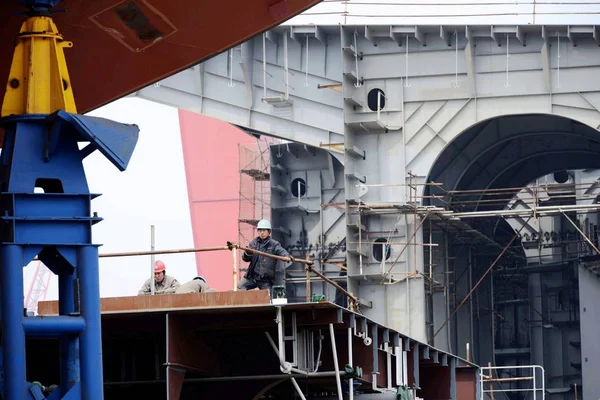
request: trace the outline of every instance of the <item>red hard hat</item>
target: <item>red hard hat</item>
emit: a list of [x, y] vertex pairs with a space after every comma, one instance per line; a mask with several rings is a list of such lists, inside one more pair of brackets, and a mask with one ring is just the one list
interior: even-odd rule
[[166, 267], [163, 261], [159, 260], [158, 259], [155, 263], [154, 272], [156, 273], [161, 272], [166, 270]]

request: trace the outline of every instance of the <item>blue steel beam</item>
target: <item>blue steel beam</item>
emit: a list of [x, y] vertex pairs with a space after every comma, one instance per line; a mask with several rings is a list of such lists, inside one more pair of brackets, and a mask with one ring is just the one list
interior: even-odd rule
[[[51, 10], [59, 0], [29, 0], [20, 2], [28, 7], [27, 18], [18, 36], [0, 123], [5, 132], [2, 152], [0, 156], [0, 298], [2, 337], [2, 361], [0, 365], [0, 387], [3, 399], [17, 400], [34, 399], [103, 400], [102, 352], [98, 258], [98, 245], [92, 242], [92, 226], [102, 220], [91, 209], [91, 200], [98, 196], [90, 193], [82, 161], [97, 149], [120, 170], [126, 169], [138, 140], [139, 130], [137, 126], [77, 114], [62, 48], [72, 46], [63, 40], [52, 20]], [[59, 279], [59, 317], [25, 317], [23, 307], [23, 269], [36, 255]], [[40, 384], [26, 382], [27, 371], [25, 342], [26, 336], [60, 338], [60, 384], [57, 390], [49, 391]], [[88, 142], [87, 148], [79, 149], [80, 142]], [[42, 188], [44, 193], [36, 193], [36, 188]]]

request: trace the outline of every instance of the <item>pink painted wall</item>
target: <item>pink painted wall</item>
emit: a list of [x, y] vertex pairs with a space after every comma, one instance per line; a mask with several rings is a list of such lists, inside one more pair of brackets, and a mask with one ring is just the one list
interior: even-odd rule
[[[254, 142], [256, 139], [230, 124], [194, 113], [179, 110], [179, 117], [192, 225], [195, 247], [206, 247], [225, 246], [227, 241], [238, 242], [239, 175], [239, 153], [238, 144]], [[232, 253], [227, 251], [195, 253], [198, 273], [206, 278], [210, 286], [218, 290], [233, 290]]]

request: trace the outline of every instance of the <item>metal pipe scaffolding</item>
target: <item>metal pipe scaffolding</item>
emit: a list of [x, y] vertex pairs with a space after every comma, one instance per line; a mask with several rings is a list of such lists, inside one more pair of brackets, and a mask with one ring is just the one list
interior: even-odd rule
[[231, 249], [236, 248], [252, 253], [270, 258], [285, 261], [291, 261], [305, 264], [308, 271], [316, 274], [322, 279], [328, 283], [335, 287], [343, 293], [349, 298], [350, 302], [349, 309], [354, 310], [358, 302], [358, 298], [334, 281], [315, 269], [313, 268], [314, 262], [311, 260], [303, 259], [299, 259], [291, 257], [284, 257], [262, 252], [254, 249], [248, 248], [231, 243], [228, 243], [228, 245]]
[[516, 240], [521, 231], [527, 224], [532, 217], [530, 217], [516, 233], [509, 242], [502, 250], [496, 258], [474, 286], [470, 290], [461, 302], [446, 320], [434, 334], [433, 337], [434, 339], [450, 321], [452, 318], [469, 298], [473, 293], [479, 285], [492, 270], [497, 263], [502, 257], [508, 249], [512, 243]]
[[218, 247], [198, 248], [177, 249], [167, 250], [143, 251], [126, 252], [108, 253], [100, 254], [99, 257], [103, 258], [118, 257], [141, 256], [149, 255], [168, 254], [195, 253], [200, 252], [215, 251], [219, 251], [230, 250], [228, 246], [222, 246]]
[[271, 254], [238, 245], [238, 244], [229, 243], [227, 248], [232, 250], [235, 247], [244, 251], [279, 260], [289, 262], [295, 262], [302, 263], [308, 265], [312, 265], [315, 263], [311, 260], [299, 259], [292, 257], [284, 257]]
[[[175, 249], [169, 250], [141, 251], [110, 253], [100, 254], [99, 257], [108, 258], [115, 257], [141, 256], [159, 254], [173, 254], [190, 253], [214, 251], [223, 251], [230, 250], [234, 252], [238, 249], [251, 253], [266, 257], [288, 262], [296, 262], [305, 264], [308, 272], [313, 272], [323, 280], [335, 287], [347, 296], [351, 302], [350, 307], [354, 310], [359, 299], [342, 287], [333, 280], [313, 268], [314, 261], [307, 259], [301, 259], [290, 257], [283, 257], [263, 252], [228, 242], [227, 246], [210, 247], [202, 248]], [[237, 271], [236, 257], [234, 257], [234, 277]]]
[[561, 212], [563, 215], [571, 224], [581, 235], [588, 244], [600, 255], [600, 251], [588, 237], [566, 214], [561, 210]]

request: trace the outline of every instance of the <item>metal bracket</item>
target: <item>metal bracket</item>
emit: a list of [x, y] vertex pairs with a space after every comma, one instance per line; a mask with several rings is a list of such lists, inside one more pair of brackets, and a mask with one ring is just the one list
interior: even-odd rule
[[369, 336], [368, 331], [367, 320], [363, 318], [360, 322], [361, 322], [361, 332], [357, 332], [357, 328], [355, 324], [354, 329], [354, 335], [357, 337], [361, 338], [366, 346], [370, 346], [372, 344], [373, 340]]

